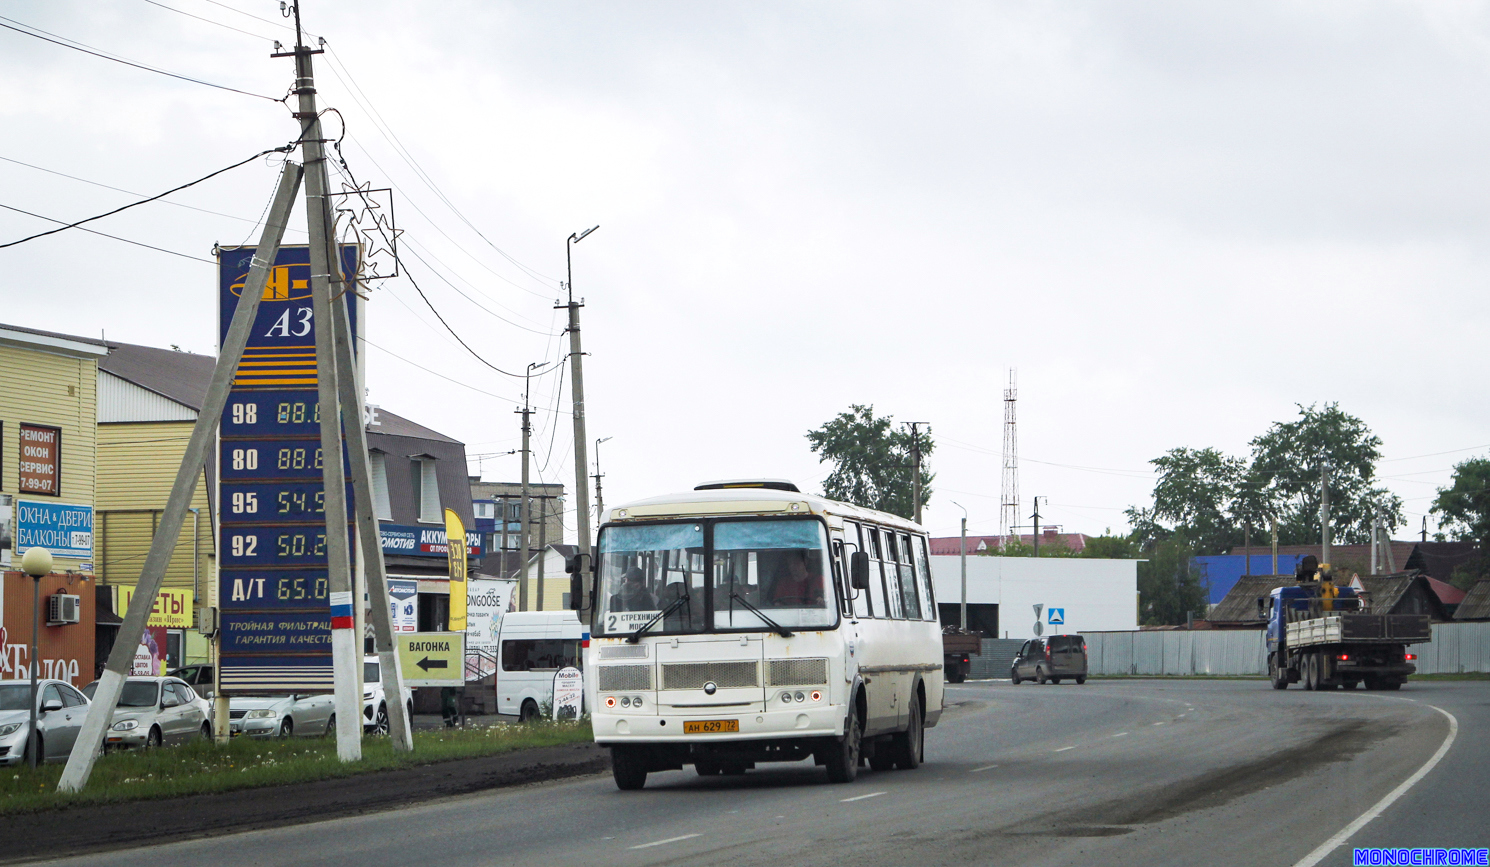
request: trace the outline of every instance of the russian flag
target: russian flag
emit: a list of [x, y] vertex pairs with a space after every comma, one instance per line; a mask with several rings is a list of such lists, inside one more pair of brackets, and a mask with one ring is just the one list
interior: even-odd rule
[[330, 602], [331, 624], [332, 629], [352, 629], [355, 625], [354, 611], [351, 592], [335, 592], [330, 594]]

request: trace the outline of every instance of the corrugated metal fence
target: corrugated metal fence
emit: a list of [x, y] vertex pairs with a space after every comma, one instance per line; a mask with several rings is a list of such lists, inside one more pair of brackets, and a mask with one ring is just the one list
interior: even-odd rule
[[[1267, 670], [1265, 642], [1262, 630], [1207, 630], [1199, 631], [1084, 632], [1088, 644], [1089, 670], [1092, 674], [1166, 675], [1265, 675]], [[1433, 625], [1433, 642], [1413, 646], [1419, 674], [1444, 673], [1490, 672], [1490, 623], [1445, 623]]]

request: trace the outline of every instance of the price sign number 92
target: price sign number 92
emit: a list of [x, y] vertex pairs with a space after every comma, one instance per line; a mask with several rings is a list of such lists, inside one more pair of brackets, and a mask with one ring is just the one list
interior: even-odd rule
[[258, 539], [255, 535], [233, 535], [230, 540], [230, 549], [233, 557], [255, 557]]

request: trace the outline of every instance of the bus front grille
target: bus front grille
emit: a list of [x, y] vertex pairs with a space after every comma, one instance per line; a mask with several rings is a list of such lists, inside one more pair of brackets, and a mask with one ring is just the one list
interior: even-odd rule
[[719, 688], [759, 687], [759, 664], [754, 661], [730, 662], [676, 663], [662, 665], [662, 689], [699, 689], [711, 681]]
[[605, 692], [652, 689], [652, 667], [649, 663], [642, 665], [598, 665], [598, 691]]
[[823, 658], [811, 658], [809, 659], [786, 659], [770, 660], [768, 669], [769, 685], [776, 686], [806, 686], [827, 684], [827, 660]]
[[648, 644], [623, 644], [621, 645], [605, 645], [600, 648], [600, 659], [643, 659], [648, 657]]

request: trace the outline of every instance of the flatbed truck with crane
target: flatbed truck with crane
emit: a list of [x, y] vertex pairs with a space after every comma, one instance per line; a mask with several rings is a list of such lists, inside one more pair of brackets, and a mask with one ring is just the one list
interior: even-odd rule
[[1326, 574], [1318, 580], [1301, 580], [1297, 586], [1274, 588], [1269, 597], [1257, 600], [1267, 623], [1268, 670], [1273, 687], [1280, 690], [1298, 682], [1307, 690], [1353, 689], [1362, 684], [1369, 690], [1397, 690], [1415, 670], [1416, 655], [1408, 651], [1410, 645], [1432, 641], [1429, 615], [1379, 613], [1372, 611], [1370, 595], [1351, 586], [1336, 589]]

